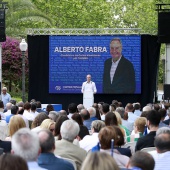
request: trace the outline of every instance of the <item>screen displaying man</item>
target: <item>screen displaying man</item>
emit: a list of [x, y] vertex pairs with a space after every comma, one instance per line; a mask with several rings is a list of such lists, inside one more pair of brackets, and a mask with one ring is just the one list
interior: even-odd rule
[[103, 84], [103, 92], [105, 93], [109, 93], [126, 94], [135, 93], [135, 73], [134, 69], [133, 64], [122, 55], [122, 43], [120, 39], [119, 38], [115, 38], [111, 40], [110, 45], [110, 53], [112, 57], [112, 58], [107, 59], [104, 64]]
[[91, 75], [89, 74], [86, 76], [87, 80], [86, 82], [83, 82], [81, 91], [82, 93], [87, 92], [93, 92], [95, 94], [97, 91], [95, 83], [92, 81], [91, 80]]

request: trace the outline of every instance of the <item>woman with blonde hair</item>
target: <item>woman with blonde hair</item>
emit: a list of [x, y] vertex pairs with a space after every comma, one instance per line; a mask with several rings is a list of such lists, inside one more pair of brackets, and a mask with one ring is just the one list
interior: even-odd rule
[[41, 123], [40, 128], [42, 129], [46, 129], [50, 130], [53, 134], [54, 135], [55, 126], [55, 122], [53, 120], [49, 119], [46, 119]]
[[15, 115], [10, 118], [9, 127], [9, 134], [8, 138], [7, 136], [5, 140], [7, 141], [11, 141], [11, 138], [15, 132], [22, 128], [26, 127], [25, 120], [24, 122], [23, 118], [18, 115]]
[[84, 161], [82, 165], [81, 170], [119, 170], [119, 168], [117, 164], [113, 158], [108, 154], [103, 152], [95, 152], [93, 153], [89, 153]]

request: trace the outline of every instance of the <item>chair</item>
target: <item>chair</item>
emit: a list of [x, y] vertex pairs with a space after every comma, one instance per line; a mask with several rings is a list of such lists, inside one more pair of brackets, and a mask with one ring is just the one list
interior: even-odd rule
[[144, 148], [140, 150], [143, 152], [147, 152], [148, 153], [152, 151], [156, 151], [156, 147], [147, 147], [149, 148]]
[[129, 148], [131, 150], [132, 156], [135, 152], [136, 141], [132, 142], [129, 142], [122, 146], [122, 148]]
[[77, 166], [74, 160], [68, 158], [60, 157], [63, 159], [69, 162], [73, 165], [74, 169], [75, 170], [77, 170]]

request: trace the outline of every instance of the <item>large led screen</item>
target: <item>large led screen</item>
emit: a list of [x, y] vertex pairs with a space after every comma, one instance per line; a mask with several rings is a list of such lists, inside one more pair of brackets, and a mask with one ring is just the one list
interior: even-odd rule
[[[129, 94], [141, 94], [141, 37], [138, 35], [119, 35], [114, 36], [108, 35], [72, 36], [64, 36], [49, 36], [49, 93], [81, 93], [81, 87], [83, 82], [86, 81], [86, 75], [90, 74], [93, 82], [95, 82], [97, 89], [97, 93], [124, 94], [128, 93]], [[120, 56], [115, 59], [114, 61], [115, 56]]]

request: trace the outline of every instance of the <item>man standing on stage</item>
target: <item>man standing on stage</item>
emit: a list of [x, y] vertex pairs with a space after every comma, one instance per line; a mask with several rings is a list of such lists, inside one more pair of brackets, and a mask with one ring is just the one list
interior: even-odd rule
[[87, 80], [86, 82], [83, 82], [81, 91], [82, 93], [87, 92], [93, 92], [94, 95], [97, 91], [95, 83], [92, 81], [91, 80], [91, 75], [89, 74], [86, 76]]
[[122, 55], [122, 44], [120, 39], [119, 38], [115, 38], [111, 40], [110, 45], [110, 50], [111, 58], [107, 59], [104, 64], [103, 84], [103, 92], [105, 93], [128, 94], [126, 93], [130, 94], [135, 93], [135, 73], [134, 68], [132, 63]]

